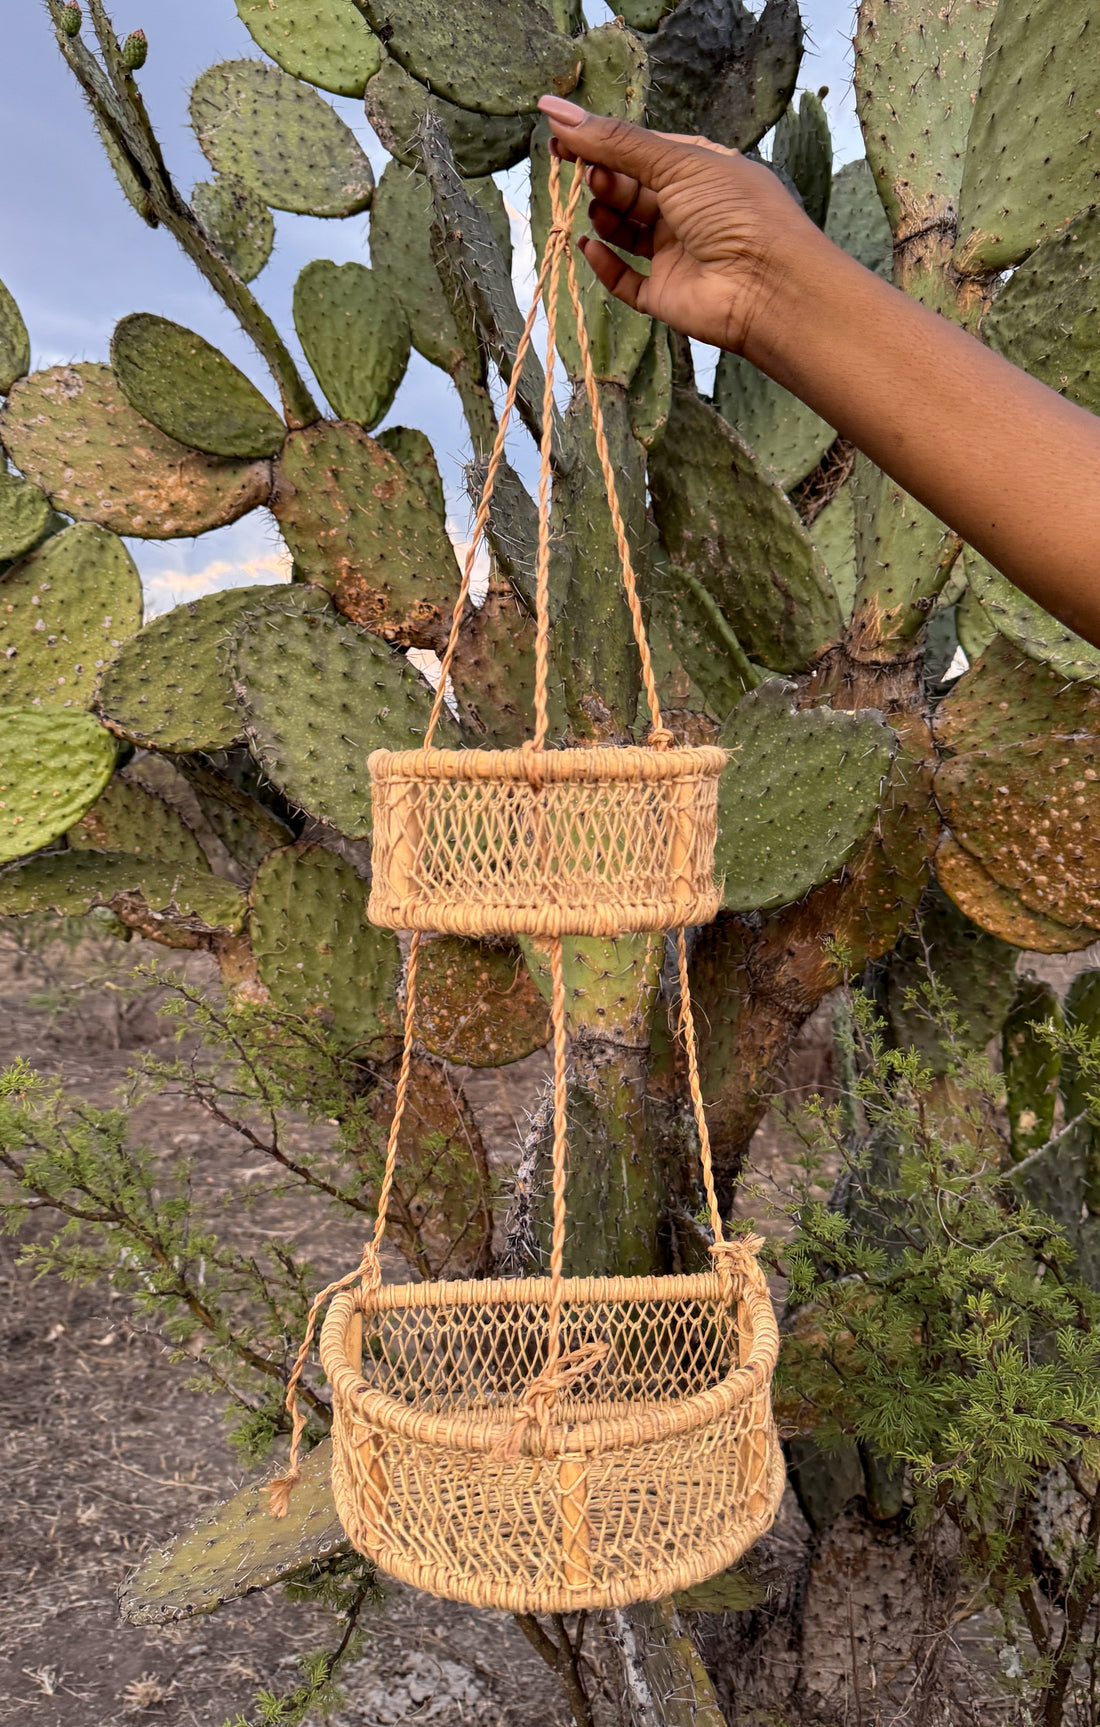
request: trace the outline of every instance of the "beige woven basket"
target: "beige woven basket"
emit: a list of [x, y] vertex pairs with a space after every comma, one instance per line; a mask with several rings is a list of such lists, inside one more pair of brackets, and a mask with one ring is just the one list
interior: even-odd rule
[[542, 937], [653, 931], [712, 921], [721, 903], [713, 872], [718, 779], [728, 758], [724, 750], [708, 746], [657, 751], [645, 747], [501, 751], [376, 751], [370, 757], [373, 815], [371, 921], [383, 927], [464, 935], [523, 934]]
[[743, 1273], [671, 1277], [566, 1279], [561, 1317], [563, 1346], [603, 1343], [608, 1351], [557, 1400], [548, 1425], [530, 1419], [523, 1395], [546, 1359], [552, 1280], [455, 1282], [348, 1290], [334, 1297], [322, 1330], [321, 1357], [333, 1390], [333, 1487], [340, 1518], [355, 1547], [392, 1575], [437, 1595], [514, 1612], [564, 1612], [658, 1598], [698, 1582], [735, 1562], [772, 1523], [785, 1475], [768, 1399], [779, 1339], [763, 1273], [747, 1254]]

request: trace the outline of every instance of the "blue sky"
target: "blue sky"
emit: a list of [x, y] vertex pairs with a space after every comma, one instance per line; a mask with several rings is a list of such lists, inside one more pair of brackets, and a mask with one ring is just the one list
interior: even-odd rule
[[[59, 55], [44, 7], [35, 0], [7, 0], [3, 30], [5, 86], [0, 116], [0, 277], [17, 297], [30, 331], [35, 366], [106, 357], [113, 324], [129, 311], [152, 311], [177, 320], [214, 341], [268, 392], [271, 383], [227, 312], [166, 234], [146, 228], [131, 210], [114, 181], [79, 94]], [[184, 191], [210, 174], [187, 123], [187, 96], [194, 78], [213, 61], [258, 53], [230, 0], [116, 0], [113, 14], [118, 34], [144, 27], [150, 55], [139, 80], [174, 174]], [[284, 558], [280, 537], [264, 511], [190, 542], [132, 543], [153, 612], [213, 587], [276, 579]], [[298, 271], [314, 257], [368, 261], [367, 217], [328, 221], [277, 214], [276, 254], [253, 287], [285, 335], [292, 339], [291, 293]], [[850, 93], [853, 7], [844, 0], [802, 0], [810, 44], [802, 69], [801, 87], [815, 89], [826, 83], [838, 164], [862, 152]], [[468, 521], [460, 474], [466, 452], [463, 423], [448, 379], [415, 356], [390, 416], [391, 422], [420, 426], [431, 436], [443, 468], [455, 537], [460, 539]], [[357, 102], [330, 97], [380, 171], [386, 160]], [[519, 215], [525, 203], [522, 174], [507, 175], [506, 194]], [[589, 0], [586, 10], [592, 24], [612, 15], [612, 8]], [[519, 222], [515, 234], [519, 269], [529, 254]]]

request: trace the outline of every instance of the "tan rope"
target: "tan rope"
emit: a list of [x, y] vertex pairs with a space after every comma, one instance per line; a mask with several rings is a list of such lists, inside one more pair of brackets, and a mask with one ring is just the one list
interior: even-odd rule
[[560, 1327], [563, 1302], [563, 1267], [566, 1229], [567, 1135], [567, 1102], [565, 1000], [561, 937], [555, 937], [550, 946], [552, 988], [553, 1078], [553, 1122], [552, 1177], [553, 1205], [551, 1247], [551, 1291], [548, 1315], [548, 1352], [544, 1373], [550, 1377], [557, 1371], [560, 1358]]
[[685, 930], [681, 925], [676, 932], [679, 984], [679, 1029], [687, 1060], [690, 1096], [698, 1137], [705, 1195], [713, 1238], [711, 1251], [717, 1270], [727, 1285], [727, 1299], [730, 1293], [727, 1280], [731, 1281], [735, 1264], [744, 1263], [746, 1255], [755, 1255], [761, 1242], [757, 1237], [725, 1239], [714, 1180], [711, 1147], [699, 1073], [697, 1045], [689, 982]]
[[287, 1514], [293, 1489], [301, 1475], [301, 1441], [308, 1419], [297, 1392], [311, 1350], [318, 1314], [330, 1296], [360, 1280], [364, 1288], [377, 1288], [381, 1282], [379, 1249], [386, 1230], [389, 1202], [395, 1175], [397, 1150], [408, 1094], [415, 1037], [416, 986], [421, 933], [415, 932], [411, 937], [406, 976], [406, 995], [402, 1057], [395, 1093], [394, 1110], [389, 1131], [385, 1164], [372, 1236], [364, 1246], [361, 1260], [355, 1270], [329, 1285], [315, 1297], [308, 1314], [306, 1330], [287, 1387], [285, 1404], [293, 1424], [287, 1472], [268, 1483], [271, 1515], [280, 1518]]

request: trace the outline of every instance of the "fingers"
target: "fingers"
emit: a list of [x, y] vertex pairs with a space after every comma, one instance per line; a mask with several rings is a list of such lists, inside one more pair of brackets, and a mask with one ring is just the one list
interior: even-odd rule
[[617, 211], [600, 202], [593, 202], [588, 211], [589, 219], [595, 231], [603, 241], [638, 256], [653, 258], [655, 244], [654, 229], [622, 217]]
[[562, 154], [583, 160], [626, 176], [657, 193], [673, 174], [684, 154], [692, 148], [628, 122], [590, 115], [577, 105], [557, 97], [543, 96], [538, 107], [547, 117]]
[[586, 235], [578, 242], [587, 262], [601, 282], [614, 296], [635, 309], [644, 310], [644, 300], [648, 287], [648, 279], [625, 263], [618, 255], [598, 239]]
[[597, 201], [614, 209], [637, 223], [652, 226], [659, 217], [660, 209], [657, 197], [634, 178], [597, 165], [588, 170], [588, 185]]

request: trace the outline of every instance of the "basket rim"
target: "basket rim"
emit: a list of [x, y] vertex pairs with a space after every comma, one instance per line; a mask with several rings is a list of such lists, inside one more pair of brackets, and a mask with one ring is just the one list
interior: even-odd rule
[[469, 901], [445, 898], [427, 891], [397, 899], [377, 877], [369, 895], [367, 913], [369, 920], [382, 927], [452, 935], [519, 934], [540, 937], [593, 933], [594, 922], [598, 933], [610, 935], [667, 931], [681, 926], [710, 924], [721, 907], [725, 884], [678, 899], [670, 897], [664, 901], [599, 903], [578, 898], [569, 906], [517, 898], [472, 909]]
[[[332, 1300], [321, 1331], [320, 1356], [337, 1404], [344, 1401], [353, 1418], [416, 1443], [463, 1451], [494, 1452], [514, 1430], [512, 1413], [420, 1411], [371, 1386], [347, 1359], [344, 1340], [352, 1316], [419, 1307], [550, 1305], [551, 1278], [446, 1281], [437, 1283], [383, 1285], [371, 1291], [360, 1288], [341, 1291]], [[551, 1421], [544, 1442], [535, 1422], [524, 1432], [522, 1450], [525, 1455], [573, 1455], [648, 1444], [709, 1425], [738, 1406], [751, 1402], [768, 1386], [778, 1356], [779, 1334], [764, 1274], [755, 1261], [748, 1266], [735, 1304], [742, 1309], [753, 1339], [747, 1358], [716, 1385], [669, 1404], [638, 1404], [636, 1413], [568, 1423]], [[565, 1278], [563, 1298], [577, 1306], [630, 1301], [661, 1303], [687, 1299], [706, 1300], [726, 1305], [723, 1278], [715, 1272], [683, 1276]]]
[[375, 749], [366, 761], [372, 780], [455, 781], [461, 782], [502, 781], [529, 785], [532, 773], [543, 783], [647, 782], [718, 777], [729, 760], [732, 752], [717, 745], [697, 745], [658, 750], [646, 745], [535, 750], [520, 748], [500, 750], [420, 748], [403, 750]]

